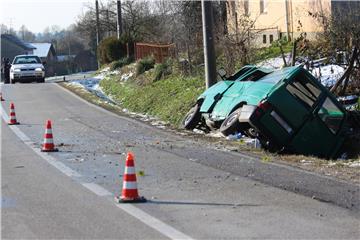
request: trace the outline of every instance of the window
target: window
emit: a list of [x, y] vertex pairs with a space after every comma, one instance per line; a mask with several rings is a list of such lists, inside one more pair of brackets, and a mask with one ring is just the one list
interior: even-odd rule
[[247, 16], [249, 16], [249, 0], [244, 0], [244, 14]]
[[257, 81], [268, 74], [269, 73], [264, 72], [260, 70], [257, 70], [251, 73], [247, 76], [239, 80], [242, 81], [253, 81], [253, 82]]
[[310, 80], [303, 76], [298, 76], [293, 82], [289, 83], [286, 87], [286, 89], [308, 109], [312, 108], [314, 104], [318, 98], [321, 92], [321, 90], [311, 83]]
[[253, 69], [253, 67], [250, 67], [246, 66], [242, 68], [237, 72], [231, 76], [226, 79], [228, 80], [236, 80], [243, 75]]
[[260, 14], [265, 13], [265, 0], [260, 0]]
[[263, 36], [263, 44], [266, 44], [267, 42], [267, 38], [265, 34]]
[[271, 33], [269, 36], [269, 42], [272, 43], [273, 41], [273, 35]]
[[318, 113], [318, 115], [320, 118], [330, 130], [333, 134], [336, 134], [340, 127], [343, 119], [344, 117], [344, 113], [334, 104], [330, 98], [328, 98], [327, 97]]
[[34, 64], [41, 63], [41, 61], [39, 57], [35, 56], [22, 56], [20, 57], [16, 57], [13, 62], [13, 64]]

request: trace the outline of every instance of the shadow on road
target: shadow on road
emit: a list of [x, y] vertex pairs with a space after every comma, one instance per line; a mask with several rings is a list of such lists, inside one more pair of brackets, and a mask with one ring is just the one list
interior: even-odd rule
[[148, 200], [147, 202], [152, 204], [156, 204], [173, 205], [189, 205], [212, 206], [222, 206], [241, 207], [257, 207], [262, 205], [256, 204], [241, 204], [233, 203], [235, 204], [227, 203], [210, 203], [194, 202], [176, 201], [160, 201]]

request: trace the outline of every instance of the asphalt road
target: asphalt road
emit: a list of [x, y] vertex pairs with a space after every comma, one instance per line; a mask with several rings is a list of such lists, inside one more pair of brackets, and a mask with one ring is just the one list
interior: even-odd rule
[[[270, 186], [231, 171], [224, 170], [223, 165], [238, 158], [240, 163], [246, 159], [203, 146], [195, 140], [169, 133], [129, 118], [115, 115], [86, 103], [54, 84], [19, 84], [2, 86], [2, 92], [6, 101], [1, 104], [9, 116], [9, 101], [15, 102], [17, 119], [21, 124], [15, 127], [8, 127], [2, 119], [1, 179], [2, 193], [2, 238], [7, 239], [32, 238], [55, 239], [64, 238], [77, 239], [81, 238], [106, 239], [153, 239], [174, 238], [215, 239], [247, 239], [251, 238], [270, 239], [320, 239], [360, 239], [360, 217], [358, 212]], [[136, 169], [146, 174], [138, 177], [139, 193], [150, 201], [140, 204], [116, 204], [113, 197], [121, 192], [121, 186], [125, 155], [127, 151], [132, 151], [136, 158]], [[56, 153], [40, 154], [39, 150], [47, 118], [53, 121], [54, 140], [60, 151]]]

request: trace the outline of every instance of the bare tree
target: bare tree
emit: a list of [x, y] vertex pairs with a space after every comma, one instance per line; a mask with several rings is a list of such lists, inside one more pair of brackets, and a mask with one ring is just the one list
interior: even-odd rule
[[356, 1], [331, 1], [331, 13], [318, 12], [312, 13], [308, 13], [311, 15], [322, 24], [324, 31], [319, 37], [322, 42], [322, 49], [325, 49], [328, 56], [335, 58], [340, 51], [346, 53], [348, 66], [342, 77], [338, 80], [331, 90], [335, 93], [343, 95], [346, 91], [348, 84], [353, 89], [359, 93], [360, 80], [358, 78], [360, 72], [359, 55], [358, 51], [360, 48], [360, 25], [358, 24], [360, 20], [360, 2]]
[[32, 32], [27, 29], [25, 25], [22, 25], [17, 33], [17, 34], [20, 38], [26, 42], [34, 42], [36, 38], [36, 35]]

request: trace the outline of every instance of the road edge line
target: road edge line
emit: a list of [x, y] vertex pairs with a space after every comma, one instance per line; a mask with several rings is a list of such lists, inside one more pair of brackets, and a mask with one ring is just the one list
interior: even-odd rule
[[[194, 239], [177, 230], [169, 225], [154, 217], [145, 212], [139, 208], [131, 204], [121, 205], [123, 204], [115, 204], [115, 206], [137, 219], [141, 222], [157, 231], [165, 236], [169, 237], [171, 239], [186, 239], [191, 240]], [[58, 161], [53, 157], [46, 153], [42, 152], [38, 149], [33, 146], [33, 143], [28, 136], [24, 133], [15, 125], [8, 126], [19, 139], [39, 156], [48, 162], [48, 163], [67, 176], [73, 178], [78, 178], [82, 176], [82, 175], [64, 164]], [[113, 194], [101, 186], [95, 183], [89, 183], [77, 181], [81, 185], [92, 192], [96, 195], [101, 197], [112, 196]], [[9, 118], [7, 114], [2, 105], [0, 105], [0, 110], [2, 118], [6, 123]]]

